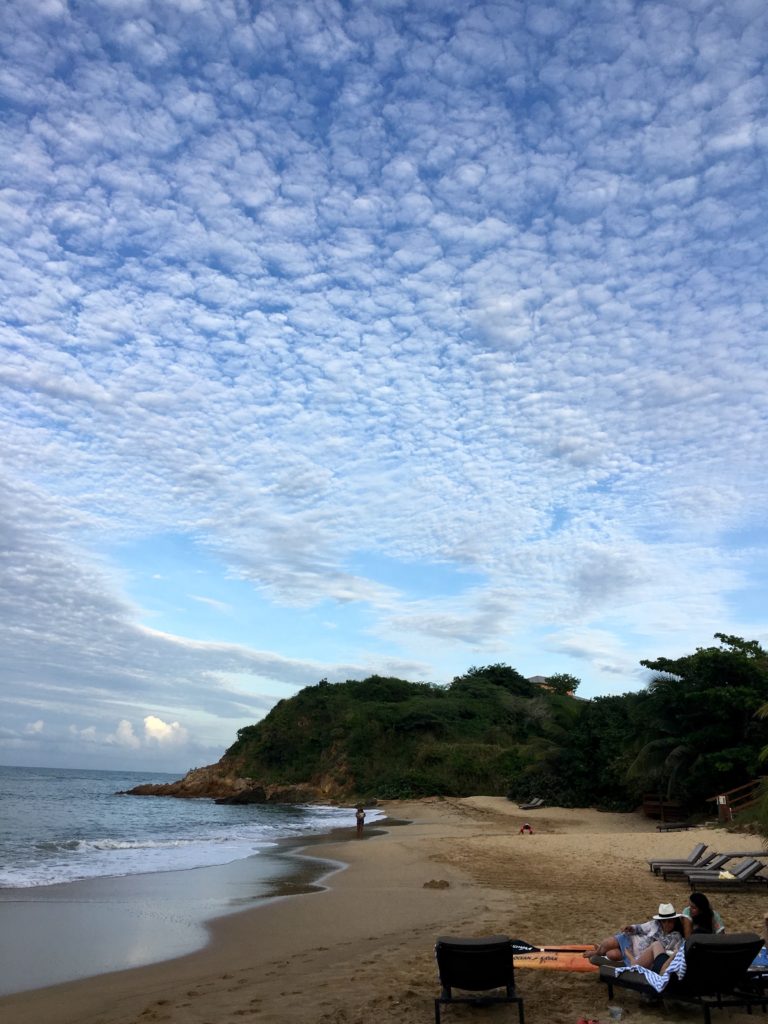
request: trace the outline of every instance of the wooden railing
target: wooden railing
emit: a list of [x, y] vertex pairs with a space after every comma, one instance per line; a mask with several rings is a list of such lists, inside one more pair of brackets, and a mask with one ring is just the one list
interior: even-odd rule
[[718, 820], [725, 823], [733, 820], [735, 815], [757, 803], [759, 791], [763, 779], [756, 779], [726, 792], [707, 799], [717, 802]]

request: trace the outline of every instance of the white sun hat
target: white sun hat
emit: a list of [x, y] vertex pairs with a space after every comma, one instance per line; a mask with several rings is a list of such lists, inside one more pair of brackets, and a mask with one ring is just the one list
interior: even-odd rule
[[673, 904], [669, 903], [663, 903], [659, 905], [658, 913], [654, 917], [655, 920], [668, 920], [676, 918], [679, 916], [675, 909]]

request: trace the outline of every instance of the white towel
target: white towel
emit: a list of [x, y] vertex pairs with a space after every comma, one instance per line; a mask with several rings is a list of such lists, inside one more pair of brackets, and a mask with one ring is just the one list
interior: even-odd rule
[[635, 966], [631, 967], [620, 967], [615, 969], [615, 975], [631, 970], [642, 974], [650, 986], [657, 992], [662, 993], [669, 982], [671, 974], [676, 974], [678, 979], [682, 979], [686, 972], [685, 949], [682, 945], [671, 962], [666, 972], [661, 975], [647, 968]]

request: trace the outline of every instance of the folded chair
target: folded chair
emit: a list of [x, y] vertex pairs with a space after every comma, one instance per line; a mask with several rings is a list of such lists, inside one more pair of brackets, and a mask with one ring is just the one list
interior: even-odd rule
[[685, 943], [685, 972], [683, 978], [671, 973], [668, 982], [661, 994], [652, 986], [640, 970], [624, 970], [617, 974], [615, 968], [604, 966], [600, 967], [600, 981], [607, 984], [609, 1002], [613, 997], [614, 987], [626, 988], [653, 999], [672, 1000], [702, 1006], [705, 1024], [711, 1024], [711, 1007], [741, 1006], [751, 1011], [752, 1006], [768, 1006], [768, 995], [754, 989], [750, 991], [748, 970], [763, 944], [763, 940], [753, 932], [727, 935], [693, 934]]
[[688, 864], [692, 865], [700, 859], [707, 845], [706, 843], [698, 843], [693, 848], [687, 858], [658, 857], [648, 862], [650, 870], [655, 872], [658, 870], [656, 865], [666, 864], [667, 865]]
[[[442, 993], [435, 1000], [435, 1024], [440, 1024], [440, 1006], [460, 1002], [482, 1005], [494, 1003], [517, 1003], [519, 1024], [524, 1024], [523, 998], [515, 994], [515, 986], [512, 941], [505, 935], [495, 935], [485, 938], [461, 938], [441, 937], [436, 940], [435, 951]], [[473, 995], [456, 996], [452, 993], [454, 988]]]

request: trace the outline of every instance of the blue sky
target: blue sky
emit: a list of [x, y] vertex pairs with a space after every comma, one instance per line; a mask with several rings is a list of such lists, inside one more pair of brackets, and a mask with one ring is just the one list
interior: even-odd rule
[[0, 27], [0, 390], [0, 762], [181, 770], [217, 759], [237, 732], [305, 684], [382, 673], [444, 683], [473, 665], [504, 661], [528, 675], [572, 671], [586, 697], [634, 690], [648, 681], [639, 659], [688, 653], [720, 631], [767, 641], [767, 580], [766, 111], [768, 16], [763, 2], [556, 3], [390, 0], [241, 3], [218, 0], [9, 0]]

